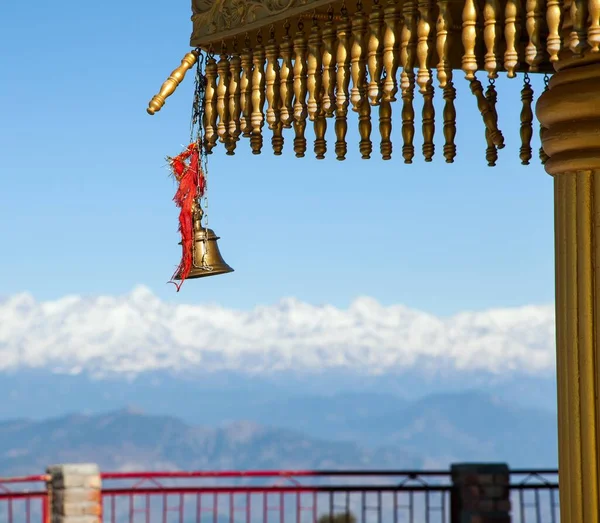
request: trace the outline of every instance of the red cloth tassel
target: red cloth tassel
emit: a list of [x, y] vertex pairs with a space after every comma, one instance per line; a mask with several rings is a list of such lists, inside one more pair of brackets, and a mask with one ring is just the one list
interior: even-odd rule
[[[199, 164], [199, 149], [197, 143], [192, 143], [179, 155], [169, 160], [172, 171], [179, 185], [173, 200], [180, 209], [179, 220], [179, 230], [182, 241], [182, 260], [170, 281], [177, 287], [177, 293], [191, 271], [193, 264], [194, 237], [193, 212], [195, 202], [204, 195], [205, 185], [205, 179]], [[180, 280], [179, 284], [173, 280], [179, 274]]]

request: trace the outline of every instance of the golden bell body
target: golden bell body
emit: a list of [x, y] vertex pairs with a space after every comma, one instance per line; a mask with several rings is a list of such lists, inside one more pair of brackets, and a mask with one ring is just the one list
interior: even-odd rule
[[[190, 273], [186, 279], [198, 278], [228, 273], [235, 271], [223, 259], [218, 247], [217, 241], [219, 238], [212, 229], [207, 229], [195, 226], [195, 238], [193, 258], [194, 262]], [[174, 278], [174, 280], [181, 280], [179, 272]]]

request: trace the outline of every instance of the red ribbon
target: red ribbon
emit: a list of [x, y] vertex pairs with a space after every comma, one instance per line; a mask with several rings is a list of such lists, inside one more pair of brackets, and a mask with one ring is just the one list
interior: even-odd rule
[[[180, 209], [179, 220], [179, 230], [182, 241], [182, 260], [170, 281], [177, 287], [177, 293], [191, 271], [193, 264], [194, 235], [193, 216], [194, 203], [205, 194], [205, 178], [200, 166], [199, 157], [199, 148], [197, 143], [191, 143], [180, 155], [168, 159], [173, 173], [178, 183], [178, 188], [173, 200]], [[172, 280], [179, 274], [180, 283]]]

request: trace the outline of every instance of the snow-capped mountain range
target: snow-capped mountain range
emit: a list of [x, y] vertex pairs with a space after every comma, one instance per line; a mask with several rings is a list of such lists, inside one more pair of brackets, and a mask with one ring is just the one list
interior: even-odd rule
[[68, 296], [54, 301], [38, 302], [30, 294], [19, 294], [0, 301], [0, 371], [43, 368], [61, 372], [134, 375], [152, 371], [234, 371], [257, 375], [285, 371], [317, 372], [347, 370], [375, 375], [417, 368], [438, 371], [479, 371], [500, 375], [516, 372], [532, 375], [549, 375], [555, 370], [554, 306], [546, 305], [460, 313], [446, 319], [398, 305], [387, 307], [370, 298], [357, 298], [347, 309], [306, 304], [294, 299], [285, 299], [274, 305], [257, 307], [249, 311], [233, 310], [214, 305], [185, 305], [162, 302], [147, 287], [139, 286], [127, 295], [90, 297]]

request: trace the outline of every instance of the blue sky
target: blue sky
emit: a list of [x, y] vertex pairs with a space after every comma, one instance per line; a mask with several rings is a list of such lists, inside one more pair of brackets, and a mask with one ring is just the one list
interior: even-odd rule
[[[347, 306], [357, 295], [370, 295], [385, 304], [398, 303], [444, 315], [463, 310], [553, 301], [553, 244], [552, 181], [538, 164], [521, 168], [518, 157], [521, 79], [498, 81], [500, 123], [508, 142], [495, 169], [486, 168], [483, 123], [462, 74], [458, 73], [458, 157], [454, 166], [443, 163], [441, 121], [436, 134], [437, 155], [431, 165], [419, 160], [411, 166], [402, 164], [399, 108], [395, 108], [394, 157], [391, 162], [359, 160], [356, 132], [349, 136], [351, 154], [345, 163], [337, 162], [331, 153], [325, 161], [293, 158], [289, 136], [283, 157], [251, 155], [248, 141], [241, 142], [235, 157], [226, 157], [222, 146], [210, 157], [210, 224], [222, 238], [219, 244], [226, 261], [237, 270], [231, 275], [187, 282], [178, 295], [167, 282], [179, 259], [177, 212], [172, 200], [175, 187], [165, 167], [164, 156], [176, 154], [188, 139], [193, 80], [190, 75], [162, 111], [152, 118], [145, 113], [146, 104], [187, 50], [191, 28], [189, 2], [78, 2], [67, 0], [51, 3], [3, 2], [0, 11], [1, 61], [2, 65], [0, 135], [3, 153], [0, 157], [0, 296], [28, 290], [41, 300], [71, 294], [117, 294], [129, 292], [137, 283], [149, 286], [159, 297], [172, 302], [213, 302], [240, 309], [274, 302], [287, 295], [311, 302]], [[534, 87], [539, 94], [542, 78], [535, 78]], [[421, 138], [417, 132], [415, 143], [420, 150]]]

